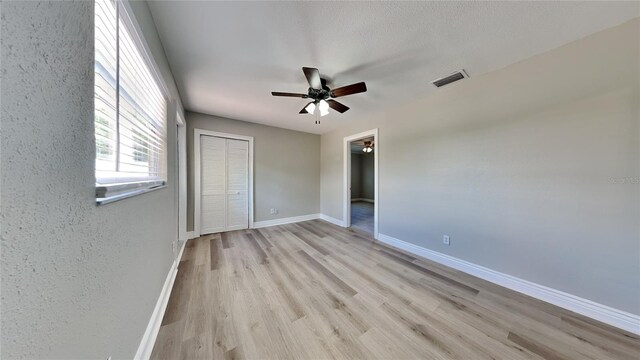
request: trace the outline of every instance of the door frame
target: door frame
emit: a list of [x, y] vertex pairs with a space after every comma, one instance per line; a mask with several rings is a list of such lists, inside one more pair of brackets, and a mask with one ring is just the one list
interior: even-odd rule
[[248, 207], [249, 221], [248, 228], [254, 228], [254, 177], [253, 173], [254, 153], [254, 138], [250, 136], [239, 135], [219, 132], [195, 128], [194, 131], [194, 216], [194, 230], [197, 236], [201, 236], [201, 146], [200, 142], [201, 136], [211, 136], [223, 138], [248, 141], [249, 145], [248, 156], [249, 154], [248, 175]]
[[178, 148], [177, 155], [178, 159], [177, 164], [178, 201], [178, 228], [179, 234], [178, 238], [180, 241], [184, 241], [188, 240], [187, 223], [187, 141], [187, 131], [186, 122], [182, 114], [179, 110], [176, 110], [177, 118], [176, 117], [177, 133], [176, 143]]
[[379, 185], [379, 143], [378, 128], [366, 131], [345, 137], [344, 136], [343, 143], [343, 222], [345, 229], [351, 226], [350, 220], [351, 204], [350, 188], [351, 180], [351, 154], [350, 143], [364, 138], [373, 137], [374, 145], [374, 232], [373, 237], [378, 240], [379, 228], [378, 224], [379, 218], [379, 197], [378, 193]]

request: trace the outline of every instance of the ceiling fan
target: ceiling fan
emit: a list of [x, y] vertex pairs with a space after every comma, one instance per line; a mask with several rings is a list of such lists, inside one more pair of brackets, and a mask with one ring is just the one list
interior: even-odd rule
[[316, 109], [320, 112], [320, 116], [324, 116], [329, 113], [328, 109], [331, 108], [341, 113], [346, 112], [349, 108], [341, 103], [332, 99], [349, 95], [366, 92], [367, 88], [365, 83], [361, 82], [341, 87], [331, 90], [326, 84], [326, 79], [321, 78], [319, 70], [315, 68], [303, 67], [302, 69], [310, 86], [307, 94], [298, 93], [276, 92], [272, 92], [272, 96], [296, 97], [308, 99], [312, 99], [298, 114], [313, 114]]

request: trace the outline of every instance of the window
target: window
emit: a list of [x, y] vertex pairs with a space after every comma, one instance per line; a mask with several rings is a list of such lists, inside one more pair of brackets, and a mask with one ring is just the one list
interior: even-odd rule
[[167, 158], [166, 147], [166, 129], [167, 99], [158, 80], [157, 72], [143, 45], [142, 38], [138, 36], [132, 22], [125, 12], [125, 7], [117, 0], [96, 0], [95, 7], [95, 128], [96, 151], [95, 164], [96, 196], [99, 203], [104, 203], [144, 192], [164, 185], [166, 181]]

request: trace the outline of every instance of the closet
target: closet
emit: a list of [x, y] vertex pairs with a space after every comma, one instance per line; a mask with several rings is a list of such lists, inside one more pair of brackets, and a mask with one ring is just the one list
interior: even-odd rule
[[249, 146], [248, 141], [232, 139], [214, 136], [201, 135], [200, 141], [201, 177], [200, 181], [201, 187], [201, 209], [200, 214], [201, 234], [207, 234], [248, 228], [249, 202]]

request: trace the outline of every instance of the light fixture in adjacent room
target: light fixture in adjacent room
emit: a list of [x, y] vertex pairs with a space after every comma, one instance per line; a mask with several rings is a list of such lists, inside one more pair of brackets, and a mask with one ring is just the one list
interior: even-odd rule
[[316, 106], [315, 103], [311, 102], [305, 108], [305, 109], [309, 114], [313, 114], [315, 110]]
[[320, 116], [324, 116], [328, 114], [329, 112], [329, 104], [323, 99], [324, 100], [320, 100], [318, 106], [317, 106], [320, 112]]
[[365, 141], [364, 143], [363, 152], [368, 153], [372, 152], [373, 150], [373, 146], [371, 141]]

